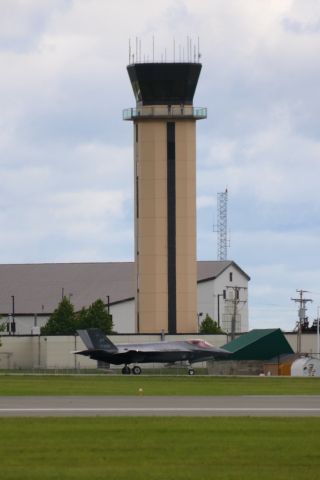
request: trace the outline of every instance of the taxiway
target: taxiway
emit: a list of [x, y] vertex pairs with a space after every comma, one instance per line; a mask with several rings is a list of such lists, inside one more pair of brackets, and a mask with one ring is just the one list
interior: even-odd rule
[[140, 394], [136, 396], [31, 396], [26, 397], [20, 396], [0, 397], [0, 416], [144, 416], [320, 416], [320, 396], [209, 396], [145, 396]]

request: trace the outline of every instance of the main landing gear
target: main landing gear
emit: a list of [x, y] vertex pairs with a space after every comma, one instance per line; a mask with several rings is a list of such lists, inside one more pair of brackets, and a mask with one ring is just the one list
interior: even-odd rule
[[131, 370], [129, 366], [127, 365], [125, 365], [122, 369], [122, 374], [127, 375], [129, 375], [131, 372]]
[[131, 370], [134, 375], [140, 375], [141, 373], [141, 368], [138, 366], [137, 365], [132, 368], [132, 371], [128, 365], [125, 365], [122, 369], [122, 374], [127, 375], [129, 375], [131, 372]]

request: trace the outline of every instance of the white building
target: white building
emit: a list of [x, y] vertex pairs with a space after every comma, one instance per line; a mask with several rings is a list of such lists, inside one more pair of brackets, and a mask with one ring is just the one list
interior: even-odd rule
[[198, 311], [199, 321], [200, 323], [207, 313], [212, 318], [217, 321], [219, 326], [227, 333], [231, 333], [231, 327], [232, 317], [235, 312], [236, 320], [235, 332], [247, 332], [249, 328], [248, 321], [248, 285], [249, 277], [235, 262], [227, 261], [216, 261], [206, 262], [198, 262]]
[[[6, 321], [11, 321], [14, 315], [16, 330], [16, 334], [31, 334], [34, 326], [40, 327], [46, 323], [49, 317], [64, 296], [69, 297], [74, 306], [76, 311], [88, 306], [100, 297], [108, 306], [113, 317], [114, 329], [117, 333], [136, 333], [134, 295], [135, 288], [134, 281], [134, 262], [102, 262], [100, 263], [14, 264], [0, 265], [0, 315]], [[198, 261], [198, 319], [199, 325], [207, 314], [212, 318], [217, 321], [223, 330], [230, 333], [232, 316], [236, 311], [236, 332], [244, 332], [248, 330], [248, 282], [251, 278], [233, 261]]]

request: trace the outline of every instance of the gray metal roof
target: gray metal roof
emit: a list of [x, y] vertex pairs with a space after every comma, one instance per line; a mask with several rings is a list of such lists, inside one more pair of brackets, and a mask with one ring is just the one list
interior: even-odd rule
[[[70, 297], [76, 311], [100, 298], [107, 302], [107, 295], [110, 295], [110, 303], [120, 302], [134, 297], [134, 262], [102, 262], [100, 263], [60, 263], [28, 264], [6, 264], [0, 265], [0, 314], [8, 314], [12, 312], [12, 294], [15, 298], [15, 314], [50, 313], [56, 308], [61, 299], [63, 294]], [[232, 265], [242, 271], [233, 261], [198, 261], [198, 282], [215, 278], [223, 272], [228, 266]], [[243, 272], [248, 279], [250, 278]]]
[[247, 278], [249, 282], [250, 278], [247, 273], [244, 272], [234, 261], [224, 261], [197, 261], [198, 271], [198, 282], [216, 278], [218, 276], [227, 268], [232, 265], [236, 269], [243, 275]]

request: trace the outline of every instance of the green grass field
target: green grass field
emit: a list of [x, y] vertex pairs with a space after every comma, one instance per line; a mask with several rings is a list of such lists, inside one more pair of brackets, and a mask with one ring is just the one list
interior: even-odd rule
[[318, 480], [320, 465], [320, 418], [131, 418], [119, 418], [102, 417], [96, 418], [0, 418], [0, 426], [2, 439], [0, 453], [1, 477], [6, 480], [62, 480], [100, 479], [135, 480], [186, 480], [190, 479], [253, 480], [299, 480], [303, 479]]
[[86, 376], [76, 375], [57, 376], [51, 375], [0, 375], [0, 396], [6, 396], [11, 395], [15, 396], [32, 395], [137, 395], [139, 388], [143, 388], [144, 395], [305, 395], [320, 395], [320, 378], [261, 377], [213, 377], [209, 376], [197, 377], [182, 376], [174, 377], [166, 376], [162, 377], [134, 376], [96, 376], [90, 375]]

